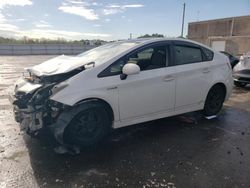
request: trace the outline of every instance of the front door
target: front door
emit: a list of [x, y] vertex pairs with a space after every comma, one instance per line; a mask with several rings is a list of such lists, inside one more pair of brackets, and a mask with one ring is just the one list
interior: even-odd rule
[[175, 67], [169, 67], [170, 63], [169, 49], [168, 45], [158, 45], [145, 48], [131, 55], [127, 59], [127, 61], [135, 63], [140, 66], [141, 70], [139, 74], [133, 75], [129, 75], [125, 80], [121, 80], [120, 84], [118, 86], [119, 105], [120, 117], [121, 121], [125, 120], [130, 120], [136, 118], [148, 116], [153, 116], [156, 114], [174, 110], [175, 96]]

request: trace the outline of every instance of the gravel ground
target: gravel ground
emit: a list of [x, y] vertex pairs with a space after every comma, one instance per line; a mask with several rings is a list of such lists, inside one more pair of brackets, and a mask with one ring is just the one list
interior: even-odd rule
[[168, 118], [116, 130], [105, 142], [94, 148], [82, 150], [80, 154], [75, 156], [54, 154], [53, 150], [56, 144], [50, 134], [45, 133], [40, 139], [34, 139], [21, 132], [18, 125], [13, 119], [12, 108], [8, 100], [8, 94], [10, 87], [22, 73], [23, 68], [37, 64], [53, 56], [0, 56], [0, 187], [23, 187], [27, 188], [44, 187], [108, 187], [133, 187], [137, 188], [152, 187], [203, 188], [250, 187], [250, 146], [250, 85], [246, 88], [235, 88], [231, 97], [225, 104], [219, 117], [211, 120], [202, 119], [195, 113], [183, 116]]

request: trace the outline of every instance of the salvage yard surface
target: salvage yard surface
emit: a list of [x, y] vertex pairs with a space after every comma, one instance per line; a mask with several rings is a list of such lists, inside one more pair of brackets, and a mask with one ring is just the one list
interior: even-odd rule
[[59, 155], [53, 152], [57, 145], [50, 134], [45, 133], [40, 136], [40, 140], [34, 139], [21, 132], [18, 125], [13, 119], [12, 108], [8, 100], [8, 95], [14, 82], [22, 75], [22, 69], [42, 62], [54, 56], [0, 56], [0, 188], [11, 187], [23, 187], [27, 188], [44, 187], [70, 187], [74, 188], [97, 187], [132, 187], [139, 188], [154, 187], [199, 188], [250, 187], [250, 86], [243, 88], [235, 88], [231, 97], [225, 104], [219, 117], [209, 120], [202, 118], [196, 112], [187, 115], [163, 119], [117, 130], [108, 137], [103, 143], [96, 147], [83, 149], [79, 155]]

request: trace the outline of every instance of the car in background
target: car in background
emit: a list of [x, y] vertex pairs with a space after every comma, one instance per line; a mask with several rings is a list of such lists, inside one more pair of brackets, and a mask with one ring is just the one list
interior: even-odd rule
[[228, 57], [232, 68], [232, 70], [239, 61], [239, 59], [231, 54], [225, 51], [219, 51]]
[[250, 83], [250, 52], [248, 52], [248, 53], [240, 57], [240, 60], [238, 64], [234, 67], [233, 72], [234, 84], [239, 87], [243, 87]]
[[210, 48], [199, 43], [184, 39], [138, 39], [114, 42], [90, 50], [76, 56], [60, 56], [49, 60], [41, 64], [26, 69], [27, 74], [15, 84], [14, 95], [9, 96], [14, 106], [15, 118], [27, 132], [32, 135], [43, 128], [47, 128], [52, 131], [57, 141], [62, 144], [88, 146], [99, 142], [110, 130], [135, 124], [194, 111], [202, 111], [205, 116], [211, 116], [219, 113], [225, 100], [229, 98], [233, 85], [232, 73], [228, 58], [220, 53], [215, 51]]

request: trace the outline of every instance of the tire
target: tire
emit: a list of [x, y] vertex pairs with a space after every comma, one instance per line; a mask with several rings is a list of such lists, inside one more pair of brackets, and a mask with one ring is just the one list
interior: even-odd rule
[[246, 83], [245, 83], [234, 81], [234, 85], [238, 87], [243, 87], [247, 85]]
[[72, 120], [66, 128], [64, 132], [64, 142], [67, 144], [71, 144], [81, 146], [89, 146], [97, 144], [108, 132], [108, 131], [111, 126], [112, 122], [110, 116], [109, 118], [109, 114], [104, 105], [100, 104], [101, 105], [92, 106], [78, 113]]
[[208, 93], [205, 103], [203, 111], [203, 113], [206, 117], [207, 116], [217, 115], [220, 111], [222, 108], [225, 98], [225, 89], [220, 85], [216, 85], [212, 87]]

